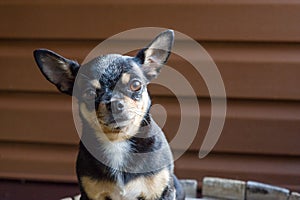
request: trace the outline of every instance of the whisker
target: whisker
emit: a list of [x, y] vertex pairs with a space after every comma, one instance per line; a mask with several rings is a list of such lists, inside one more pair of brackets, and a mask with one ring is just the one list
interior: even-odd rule
[[144, 117], [145, 117], [145, 113], [139, 112], [135, 110], [127, 110], [130, 112], [134, 113], [139, 116], [143, 117], [141, 122], [142, 123], [143, 122], [147, 124], [145, 125], [150, 125], [150, 124]]
[[78, 74], [84, 78], [84, 79], [89, 80], [91, 80], [89, 79], [91, 78], [86, 75], [82, 73], [80, 73]]
[[144, 116], [144, 113], [140, 111], [138, 111], [134, 109], [127, 109], [127, 111], [132, 112], [141, 116]]

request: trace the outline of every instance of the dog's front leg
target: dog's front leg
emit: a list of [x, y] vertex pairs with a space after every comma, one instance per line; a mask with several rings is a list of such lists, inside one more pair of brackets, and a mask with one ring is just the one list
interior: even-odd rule
[[174, 187], [167, 186], [164, 191], [162, 195], [158, 200], [176, 200], [176, 191]]

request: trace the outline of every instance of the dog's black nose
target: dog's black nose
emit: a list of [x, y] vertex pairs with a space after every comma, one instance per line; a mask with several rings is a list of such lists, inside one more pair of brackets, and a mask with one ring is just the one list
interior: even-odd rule
[[115, 100], [111, 102], [111, 108], [113, 113], [116, 114], [120, 113], [124, 110], [124, 106], [123, 102], [118, 100]]

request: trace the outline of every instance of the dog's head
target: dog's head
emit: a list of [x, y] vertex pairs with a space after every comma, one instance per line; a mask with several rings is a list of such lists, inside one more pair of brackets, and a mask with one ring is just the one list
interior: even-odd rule
[[141, 124], [147, 123], [147, 119], [150, 105], [150, 99], [147, 90], [147, 85], [152, 79], [157, 77], [162, 67], [166, 62], [170, 54], [174, 38], [174, 33], [170, 29], [158, 35], [147, 47], [139, 51], [135, 57], [125, 56], [117, 54], [111, 54], [100, 56], [81, 66], [76, 62], [65, 58], [51, 51], [45, 49], [41, 49], [34, 51], [34, 57], [43, 75], [62, 92], [71, 95], [73, 94], [78, 100], [80, 113], [83, 119], [88, 124], [90, 128], [94, 129], [98, 137], [102, 138], [104, 135], [110, 140], [115, 141], [127, 139], [135, 135]]

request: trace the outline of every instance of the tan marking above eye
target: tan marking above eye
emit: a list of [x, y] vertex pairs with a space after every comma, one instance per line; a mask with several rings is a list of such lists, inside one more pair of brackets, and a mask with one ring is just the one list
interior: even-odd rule
[[126, 73], [124, 73], [121, 78], [122, 83], [124, 84], [128, 84], [128, 83], [130, 80], [130, 74]]
[[97, 89], [101, 89], [101, 86], [98, 80], [96, 79], [90, 81], [91, 85]]

